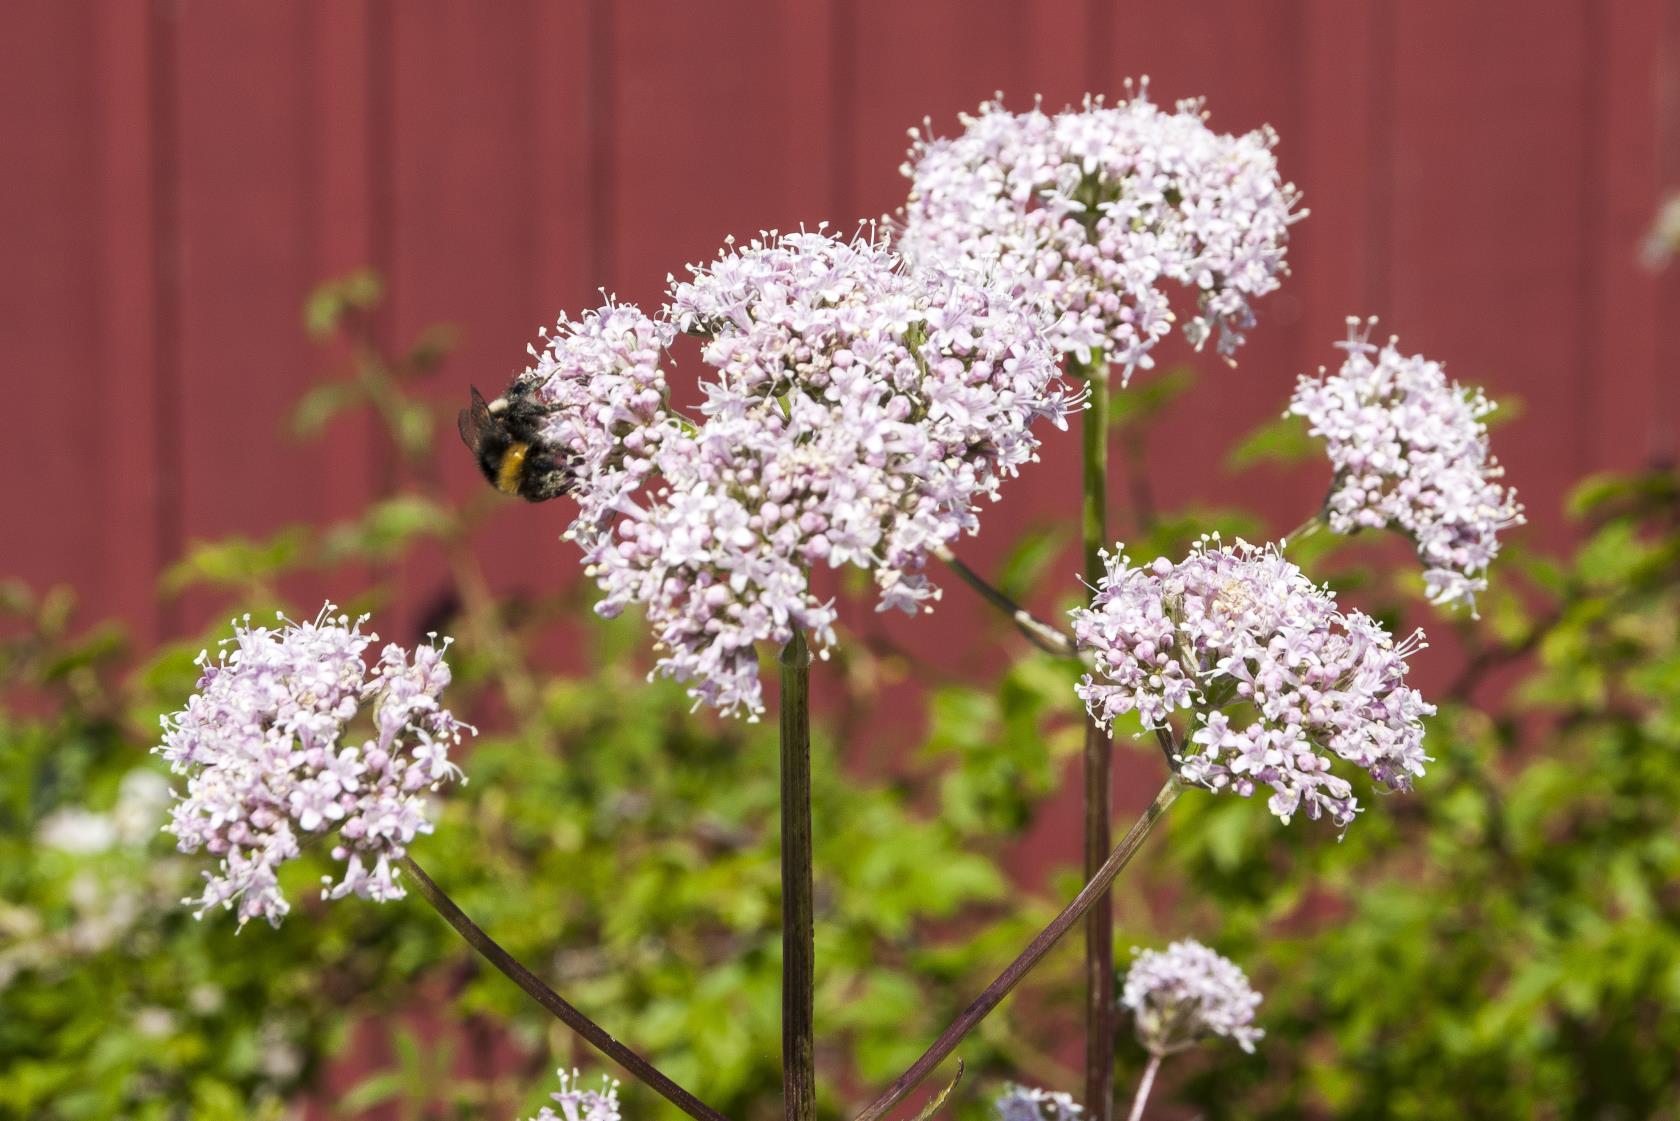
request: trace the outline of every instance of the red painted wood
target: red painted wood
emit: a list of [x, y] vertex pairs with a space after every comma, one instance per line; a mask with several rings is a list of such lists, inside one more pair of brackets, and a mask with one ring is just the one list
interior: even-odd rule
[[[596, 286], [657, 303], [667, 274], [712, 254], [726, 234], [889, 213], [903, 196], [904, 130], [929, 115], [941, 132], [999, 88], [1021, 106], [1038, 90], [1054, 106], [1147, 71], [1157, 100], [1204, 94], [1216, 128], [1278, 127], [1280, 161], [1314, 214], [1296, 228], [1291, 281], [1261, 306], [1261, 324], [1235, 371], [1202, 358], [1203, 389], [1171, 417], [1153, 446], [1163, 502], [1221, 497], [1231, 485], [1218, 464], [1232, 436], [1278, 411], [1296, 372], [1333, 360], [1344, 314], [1378, 312], [1408, 347], [1445, 359], [1456, 376], [1524, 397], [1526, 414], [1495, 438], [1546, 537], [1560, 493], [1584, 470], [1636, 464], [1675, 446], [1675, 398], [1663, 373], [1680, 352], [1668, 305], [1680, 290], [1641, 271], [1633, 256], [1662, 188], [1680, 179], [1676, 16], [1663, 0], [1550, 0], [1515, 17], [1501, 6], [1414, 2], [1151, 5], [1064, 0], [1032, 6], [1000, 2], [613, 5], [600, 2], [208, 4], [22, 5], [3, 44], [0, 154], [16, 172], [0, 181], [0, 233], [9, 251], [1, 345], [12, 402], [37, 421], [0, 446], [0, 467], [32, 484], [6, 489], [4, 574], [76, 583], [96, 613], [119, 612], [150, 635], [161, 621], [152, 576], [187, 541], [351, 512], [388, 476], [366, 424], [340, 424], [326, 443], [300, 447], [276, 431], [287, 407], [330, 358], [302, 340], [298, 304], [317, 280], [369, 262], [391, 276], [390, 339], [443, 319], [463, 327], [461, 357], [434, 390], [452, 403], [469, 380], [493, 388], [522, 366], [538, 325], [593, 302]], [[1060, 439], [988, 516], [971, 555], [993, 565], [1024, 524], [1071, 515], [1072, 441]], [[575, 577], [570, 549], [553, 541], [562, 520], [509, 509], [489, 563], [500, 590]], [[955, 589], [935, 624], [887, 627], [914, 650], [949, 657], [982, 625]], [[1256, 475], [1279, 525], [1315, 496], [1320, 476]], [[455, 494], [478, 486], [468, 457], [448, 447], [442, 467]], [[404, 601], [419, 604], [438, 579], [434, 561], [406, 574]], [[76, 410], [91, 385], [100, 402], [90, 417]], [[189, 604], [174, 625], [202, 626]]]
[[1593, 326], [1585, 319], [1582, 161], [1588, 157], [1589, 57], [1583, 34], [1591, 1], [1549, 3], [1520, 21], [1492, 6], [1427, 3], [1396, 4], [1396, 112], [1390, 279], [1393, 307], [1377, 309], [1405, 347], [1446, 362], [1451, 376], [1524, 398], [1525, 414], [1499, 432], [1498, 448], [1541, 533], [1558, 530], [1557, 498], [1586, 467], [1590, 446], [1577, 436], [1575, 380], [1590, 375], [1582, 363]]
[[162, 615], [155, 593], [156, 575], [173, 551], [166, 545], [161, 499], [159, 360], [158, 193], [159, 164], [152, 112], [158, 69], [150, 14], [144, 6], [130, 5], [108, 11], [97, 27], [98, 103], [89, 124], [99, 143], [99, 199], [93, 219], [99, 232], [95, 282], [87, 297], [98, 326], [102, 378], [97, 457], [105, 466], [97, 517], [105, 560], [98, 586], [88, 590], [89, 618], [106, 611], [122, 613], [137, 643], [148, 643], [159, 634]]
[[1598, 21], [1595, 55], [1589, 61], [1596, 123], [1588, 135], [1580, 222], [1586, 232], [1587, 276], [1595, 289], [1584, 296], [1582, 313], [1589, 317], [1590, 348], [1584, 360], [1592, 375], [1575, 378], [1576, 410], [1588, 443], [1581, 462], [1586, 469], [1646, 466], [1675, 447], [1675, 415], [1664, 411], [1664, 393], [1652, 342], [1662, 320], [1673, 316], [1674, 303], [1661, 300], [1661, 288], [1638, 253], [1654, 214], [1652, 200], [1677, 183], [1664, 180], [1660, 171], [1657, 80], [1664, 11], [1674, 9], [1656, 0], [1592, 7], [1587, 14]]
[[91, 124], [98, 110], [98, 74], [92, 49], [99, 26], [90, 10], [68, 6], [26, 5], [10, 14], [8, 34], [0, 37], [0, 102], [6, 121], [0, 132], [0, 200], [7, 267], [0, 274], [0, 354], [4, 354], [7, 427], [1, 445], [7, 483], [0, 491], [1, 577], [21, 578], [36, 584], [61, 581], [73, 583], [93, 611], [117, 608], [104, 585], [113, 558], [98, 515], [104, 482], [118, 465], [108, 461], [101, 446], [101, 386], [107, 381], [105, 362], [123, 357], [104, 353], [91, 297], [98, 281], [99, 150]]

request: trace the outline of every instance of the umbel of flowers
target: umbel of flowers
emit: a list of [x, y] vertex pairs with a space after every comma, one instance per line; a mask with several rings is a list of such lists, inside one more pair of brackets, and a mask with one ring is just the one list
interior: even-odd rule
[[998, 1121], [1078, 1121], [1084, 1109], [1066, 1092], [1048, 1091], [1040, 1088], [1011, 1084], [993, 1102]]
[[[628, 306], [610, 306], [559, 326], [522, 378], [533, 399], [550, 407], [545, 435], [567, 452], [580, 514], [569, 529], [605, 595], [598, 609], [609, 616], [639, 604], [654, 629], [661, 671], [687, 683], [696, 699], [728, 713], [762, 711], [756, 643], [786, 643], [798, 627], [820, 654], [834, 642], [835, 605], [811, 591], [811, 569], [855, 565], [871, 572], [883, 607], [917, 611], [938, 595], [923, 569], [931, 553], [977, 525], [976, 505], [1036, 455], [1035, 420], [1059, 423], [1076, 403], [1059, 382], [1055, 354], [1031, 315], [994, 290], [938, 270], [907, 271], [879, 240], [802, 232], [734, 246], [672, 288], [670, 303], [656, 319]], [[657, 360], [678, 331], [699, 337], [709, 375], [695, 416], [671, 405]]]
[[912, 262], [974, 271], [1041, 311], [1057, 349], [1078, 355], [1101, 350], [1125, 372], [1152, 364], [1148, 353], [1172, 328], [1169, 285], [1195, 293], [1185, 335], [1198, 347], [1212, 337], [1220, 354], [1232, 355], [1254, 322], [1253, 301], [1277, 288], [1284, 273], [1288, 226], [1302, 215], [1294, 188], [1281, 180], [1272, 151], [1276, 137], [1266, 128], [1235, 137], [1210, 130], [1199, 101], [1183, 101], [1170, 112], [1149, 101], [1146, 82], [1134, 97], [1110, 105], [1089, 97], [1078, 111], [1010, 113], [999, 99], [962, 118], [963, 132], [950, 139], [912, 133], [915, 141], [903, 169], [912, 182], [899, 247]]
[[561, 1089], [550, 1096], [558, 1108], [544, 1106], [529, 1121], [620, 1121], [621, 1115], [617, 1092], [618, 1081], [603, 1076], [600, 1090], [583, 1089], [580, 1073], [575, 1069], [568, 1071], [562, 1068], [558, 1073]]
[[1486, 573], [1499, 548], [1498, 533], [1524, 522], [1522, 507], [1501, 481], [1504, 471], [1490, 453], [1484, 418], [1496, 407], [1479, 392], [1448, 381], [1441, 365], [1419, 355], [1403, 356], [1394, 338], [1380, 348], [1368, 341], [1373, 322], [1350, 318], [1345, 360], [1337, 373], [1301, 377], [1288, 410], [1307, 419], [1312, 434], [1324, 438], [1335, 475], [1324, 512], [1331, 530], [1345, 535], [1363, 528], [1393, 528], [1414, 540], [1430, 599], [1436, 603], [1473, 602], [1475, 594], [1487, 588]]
[[313, 621], [270, 628], [239, 622], [218, 659], [201, 652], [199, 688], [181, 711], [164, 717], [160, 753], [187, 782], [167, 825], [185, 852], [205, 850], [219, 859], [195, 903], [199, 914], [216, 905], [236, 910], [241, 924], [259, 916], [276, 925], [291, 907], [278, 885], [277, 869], [296, 856], [306, 835], [334, 832], [333, 857], [345, 863], [341, 878], [322, 893], [333, 898], [353, 894], [380, 901], [404, 895], [390, 867], [417, 835], [432, 831], [425, 808], [428, 793], [460, 775], [448, 752], [469, 729], [438, 701], [450, 678], [442, 644], [408, 650], [387, 644], [370, 667], [364, 655], [378, 638], [328, 604]]
[[1360, 809], [1349, 783], [1331, 770], [1335, 759], [1364, 768], [1382, 787], [1404, 789], [1423, 771], [1422, 718], [1435, 710], [1405, 683], [1408, 655], [1423, 646], [1421, 630], [1397, 645], [1377, 621], [1358, 611], [1342, 612], [1329, 591], [1314, 584], [1275, 548], [1205, 538], [1184, 561], [1133, 566], [1123, 552], [1110, 554], [1091, 607], [1073, 611], [1075, 638], [1094, 656], [1094, 668], [1076, 687], [1093, 720], [1108, 727], [1123, 713], [1136, 712], [1146, 728], [1164, 728], [1181, 711], [1189, 728], [1175, 765], [1188, 783], [1249, 796], [1262, 786], [1271, 790], [1267, 807], [1286, 822], [1302, 807], [1312, 819], [1324, 815], [1345, 828]]
[[1173, 943], [1164, 951], [1140, 950], [1123, 984], [1120, 1004], [1132, 1013], [1137, 1038], [1152, 1056], [1160, 1057], [1186, 1049], [1208, 1035], [1228, 1038], [1250, 1054], [1264, 1032], [1253, 1025], [1254, 1012], [1261, 1000], [1238, 965], [1191, 938]]

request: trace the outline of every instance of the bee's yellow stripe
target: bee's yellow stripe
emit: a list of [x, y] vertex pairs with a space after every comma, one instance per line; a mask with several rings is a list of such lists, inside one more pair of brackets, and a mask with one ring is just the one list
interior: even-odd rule
[[514, 495], [518, 494], [521, 471], [529, 450], [528, 444], [515, 442], [511, 445], [504, 454], [498, 469], [496, 484], [497, 489], [505, 494]]

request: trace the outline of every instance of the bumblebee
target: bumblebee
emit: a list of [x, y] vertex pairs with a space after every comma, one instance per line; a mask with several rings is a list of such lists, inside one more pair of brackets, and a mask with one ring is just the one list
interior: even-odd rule
[[475, 387], [471, 389], [471, 405], [458, 413], [458, 430], [465, 446], [473, 452], [486, 479], [500, 491], [535, 503], [555, 498], [572, 490], [573, 475], [567, 463], [541, 438], [542, 421], [551, 409], [532, 398], [530, 383], [516, 380], [503, 396], [487, 403]]

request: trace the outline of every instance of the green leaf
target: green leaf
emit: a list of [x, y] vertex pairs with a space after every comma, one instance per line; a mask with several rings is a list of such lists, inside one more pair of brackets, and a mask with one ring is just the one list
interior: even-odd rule
[[1310, 461], [1323, 455], [1322, 447], [1316, 439], [1309, 435], [1307, 422], [1300, 416], [1290, 414], [1262, 424], [1228, 454], [1227, 465], [1232, 470], [1242, 470], [1264, 462], [1287, 465]]
[[996, 586], [1008, 597], [1018, 602], [1028, 599], [1039, 584], [1051, 563], [1061, 555], [1073, 538], [1073, 531], [1063, 523], [1027, 530], [999, 567]]
[[1110, 396], [1108, 404], [1110, 427], [1116, 429], [1137, 426], [1151, 422], [1174, 401], [1192, 389], [1196, 380], [1195, 370], [1187, 366], [1177, 366], [1158, 375], [1134, 379], [1126, 388], [1115, 390]]

